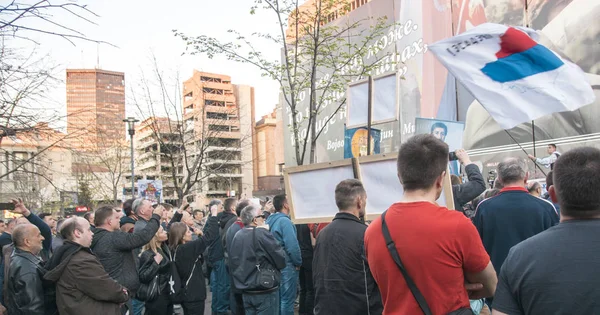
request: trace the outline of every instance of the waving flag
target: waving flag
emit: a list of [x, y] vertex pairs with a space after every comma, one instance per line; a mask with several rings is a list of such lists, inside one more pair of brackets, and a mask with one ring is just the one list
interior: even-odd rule
[[510, 129], [521, 123], [530, 121], [555, 112], [572, 111], [595, 101], [595, 96], [581, 69], [575, 65], [561, 58], [549, 49], [535, 41], [536, 33], [532, 29], [510, 27], [497, 24], [487, 23], [478, 26], [464, 33], [428, 46], [429, 49], [438, 59], [479, 101], [503, 129]]

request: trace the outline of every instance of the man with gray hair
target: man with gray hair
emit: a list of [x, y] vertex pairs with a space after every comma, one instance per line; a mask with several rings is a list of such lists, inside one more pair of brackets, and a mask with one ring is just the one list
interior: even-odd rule
[[236, 233], [229, 247], [229, 262], [235, 288], [242, 292], [245, 314], [279, 314], [279, 284], [281, 276], [280, 272], [286, 265], [285, 253], [272, 234], [266, 229], [261, 227], [265, 222], [264, 216], [257, 205], [248, 205], [239, 214], [245, 227]]
[[474, 219], [474, 223], [480, 235], [484, 246], [490, 257], [496, 273], [499, 274], [501, 267], [505, 260], [511, 247], [559, 223], [559, 216], [553, 205], [547, 201], [529, 194], [527, 187], [528, 174], [525, 161], [514, 158], [508, 158], [497, 165], [498, 179], [503, 187], [498, 195], [483, 201], [478, 206]]

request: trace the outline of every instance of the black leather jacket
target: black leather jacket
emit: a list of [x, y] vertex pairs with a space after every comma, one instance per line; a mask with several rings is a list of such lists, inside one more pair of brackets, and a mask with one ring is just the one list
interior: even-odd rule
[[36, 256], [29, 252], [24, 251], [17, 248], [12, 255], [8, 275], [5, 279], [8, 283], [5, 295], [5, 303], [9, 314], [14, 315], [45, 315], [43, 276], [45, 271], [41, 265], [41, 260]]

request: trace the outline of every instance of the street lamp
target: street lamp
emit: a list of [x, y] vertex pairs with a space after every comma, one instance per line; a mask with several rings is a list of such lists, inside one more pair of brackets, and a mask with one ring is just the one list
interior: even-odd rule
[[134, 173], [134, 147], [133, 140], [135, 132], [135, 123], [140, 121], [133, 117], [129, 117], [127, 118], [122, 121], [127, 123], [128, 130], [131, 140], [131, 180], [132, 198], [135, 198]]

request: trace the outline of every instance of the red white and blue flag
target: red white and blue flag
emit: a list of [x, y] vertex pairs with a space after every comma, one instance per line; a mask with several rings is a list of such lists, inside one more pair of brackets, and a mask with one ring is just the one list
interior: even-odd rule
[[497, 24], [485, 23], [457, 36], [439, 41], [427, 47], [438, 59], [479, 101], [502, 128], [509, 129], [521, 123], [530, 121], [555, 112], [572, 111], [589, 104], [596, 100], [590, 84], [586, 81], [583, 71], [577, 66], [565, 60], [549, 49], [535, 41], [536, 35], [535, 31], [520, 27], [516, 28]]

